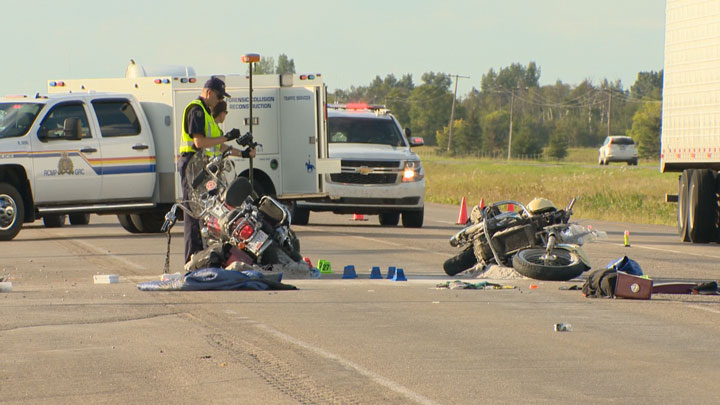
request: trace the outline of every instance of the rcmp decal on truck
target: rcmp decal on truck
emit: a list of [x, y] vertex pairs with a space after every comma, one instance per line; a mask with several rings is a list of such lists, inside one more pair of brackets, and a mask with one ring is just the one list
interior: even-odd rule
[[77, 157], [81, 158], [94, 173], [98, 175], [126, 174], [156, 172], [156, 160], [155, 156], [145, 157], [126, 157], [89, 159], [81, 152], [76, 150], [64, 151], [25, 152], [23, 151], [4, 153], [0, 154], [0, 159], [28, 158], [26, 157], [38, 158], [58, 157], [57, 169], [46, 169], [42, 171], [42, 176], [75, 175], [82, 176], [87, 174], [86, 169], [81, 167], [76, 167], [70, 158]]

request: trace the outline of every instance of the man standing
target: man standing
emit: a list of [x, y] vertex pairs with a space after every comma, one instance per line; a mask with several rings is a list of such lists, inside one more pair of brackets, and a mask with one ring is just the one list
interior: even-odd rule
[[[204, 85], [200, 97], [190, 102], [184, 111], [179, 152], [178, 169], [180, 173], [184, 201], [189, 200], [191, 188], [189, 183], [193, 179], [187, 179], [185, 171], [188, 163], [195, 153], [203, 149], [210, 156], [217, 154], [225, 142], [240, 138], [240, 130], [234, 129], [223, 136], [221, 131], [214, 120], [211, 110], [226, 97], [231, 97], [225, 90], [225, 82], [217, 77], [211, 77]], [[199, 220], [185, 214], [184, 220], [185, 263], [189, 262], [192, 254], [203, 249]], [[240, 152], [233, 148], [233, 156], [254, 157], [255, 153], [254, 149], [250, 149]]]

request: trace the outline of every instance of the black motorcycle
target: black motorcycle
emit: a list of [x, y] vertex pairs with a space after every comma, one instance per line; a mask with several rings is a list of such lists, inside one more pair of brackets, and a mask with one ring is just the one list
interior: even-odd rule
[[[464, 248], [461, 253], [445, 261], [443, 266], [446, 274], [453, 276], [480, 264], [484, 267], [491, 264], [496, 264], [514, 268], [517, 272], [531, 278], [543, 280], [571, 280], [590, 268], [590, 263], [582, 248], [583, 237], [597, 234], [578, 225], [569, 223], [575, 199], [574, 197], [566, 209], [556, 209], [548, 199], [534, 199], [527, 207], [518, 201], [502, 201], [480, 209], [476, 207], [471, 215], [472, 223], [449, 239], [451, 246]], [[506, 211], [501, 210], [505, 205], [520, 208]]]

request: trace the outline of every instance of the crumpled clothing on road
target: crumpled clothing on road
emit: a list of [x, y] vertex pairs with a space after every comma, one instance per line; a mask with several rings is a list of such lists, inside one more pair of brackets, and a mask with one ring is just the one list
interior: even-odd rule
[[492, 289], [496, 290], [501, 289], [513, 289], [517, 287], [492, 283], [484, 281], [477, 283], [471, 283], [458, 280], [454, 280], [438, 284], [436, 286], [437, 289], [452, 289], [450, 290], [459, 289]]
[[237, 271], [218, 268], [206, 268], [187, 273], [182, 278], [163, 281], [151, 281], [138, 283], [137, 288], [142, 291], [194, 291], [217, 290], [297, 290], [295, 286], [281, 283], [282, 274], [266, 275], [258, 271], [251, 270]]

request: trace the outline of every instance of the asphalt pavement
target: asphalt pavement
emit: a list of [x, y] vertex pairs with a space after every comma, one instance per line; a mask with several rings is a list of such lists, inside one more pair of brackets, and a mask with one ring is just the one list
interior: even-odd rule
[[[544, 282], [528, 279], [487, 279], [511, 288], [496, 290], [452, 290], [435, 288], [438, 284], [457, 279], [475, 283], [483, 280], [462, 275], [453, 279], [443, 274], [442, 262], [456, 253], [447, 240], [457, 230], [458, 207], [427, 204], [424, 228], [379, 227], [376, 215], [354, 222], [351, 216], [312, 212], [309, 225], [295, 227], [304, 254], [316, 264], [321, 259], [329, 261], [334, 272], [319, 279], [284, 280], [298, 287], [297, 291], [142, 292], [135, 287], [140, 282], [158, 279], [162, 275], [167, 243], [166, 235], [130, 235], [110, 216], [92, 216], [90, 225], [45, 229], [40, 221], [25, 227], [14, 241], [0, 243], [0, 275], [10, 276], [14, 291], [0, 295], [0, 403], [275, 403], [390, 403], [457, 404], [533, 402], [720, 403], [717, 391], [720, 330], [720, 295], [654, 295], [651, 300], [587, 299], [578, 291], [560, 290], [583, 282]], [[581, 220], [608, 233], [608, 238], [584, 246], [595, 269], [625, 255], [637, 261], [653, 280], [705, 281], [718, 279], [719, 245], [680, 243], [672, 227]], [[171, 234], [171, 272], [182, 271], [182, 229], [178, 226]], [[402, 267], [408, 281], [369, 279], [371, 267], [379, 265], [384, 277], [389, 266]], [[119, 274], [118, 284], [93, 284], [93, 275]], [[354, 264], [358, 279], [342, 279], [343, 266]], [[555, 332], [555, 323], [571, 324], [569, 332]], [[624, 247], [623, 233], [628, 229], [630, 247]]]

